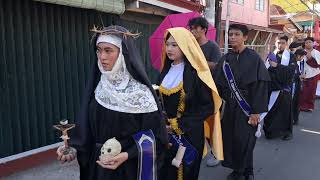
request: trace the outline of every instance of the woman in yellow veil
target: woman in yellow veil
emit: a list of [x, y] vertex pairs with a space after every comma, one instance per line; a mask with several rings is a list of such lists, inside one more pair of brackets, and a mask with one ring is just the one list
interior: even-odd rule
[[[163, 49], [161, 74], [160, 75], [160, 87], [159, 89], [164, 108], [168, 118], [168, 127], [170, 141], [179, 143], [172, 143], [166, 154], [166, 160], [161, 173], [161, 179], [196, 180], [198, 179], [199, 170], [205, 144], [204, 127], [204, 123], [206, 119], [211, 119], [210, 126], [210, 133], [215, 157], [220, 160], [223, 160], [222, 138], [219, 113], [219, 109], [221, 105], [221, 99], [217, 90], [205, 58], [199, 45], [193, 35], [187, 29], [179, 27], [180, 28], [172, 28], [167, 30], [164, 37], [165, 42]], [[183, 147], [186, 147], [181, 165], [179, 162], [179, 156], [183, 151]], [[214, 113], [214, 118], [207, 118], [213, 115]], [[182, 142], [182, 148], [178, 144]]]

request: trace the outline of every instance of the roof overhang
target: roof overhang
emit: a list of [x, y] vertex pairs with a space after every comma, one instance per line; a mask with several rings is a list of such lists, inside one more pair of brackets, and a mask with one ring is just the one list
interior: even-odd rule
[[[257, 25], [246, 24], [235, 22], [230, 21], [230, 24], [235, 23], [242, 24], [247, 26], [249, 30], [257, 30], [263, 32], [270, 32], [278, 34], [283, 33], [283, 31], [281, 30], [268, 27], [256, 26]], [[221, 23], [221, 29], [223, 29], [224, 31], [225, 25], [225, 20], [222, 20]]]
[[63, 5], [67, 6], [80, 8], [87, 9], [92, 9], [108, 13], [117, 14], [123, 14], [125, 10], [125, 5], [124, 0], [90, 0], [80, 1], [60, 0], [35, 0], [33, 1], [38, 1], [48, 3]]
[[297, 30], [302, 31], [303, 29], [303, 28], [299, 22], [300, 21], [298, 21], [293, 17], [297, 14], [288, 14], [284, 15], [274, 15], [270, 16], [270, 22], [275, 22], [270, 25], [282, 24], [285, 25], [285, 24], [289, 24], [289, 23], [293, 25]]
[[183, 13], [192, 12], [192, 10], [182, 7], [172, 4], [158, 0], [135, 0], [133, 1], [132, 1], [127, 5], [126, 10], [138, 12], [140, 12], [145, 11], [142, 9], [146, 9], [148, 6], [149, 5], [153, 6], [167, 10]]
[[159, 1], [174, 5], [180, 7], [182, 7], [191, 11], [195, 11], [199, 12], [203, 11], [206, 5], [206, 1], [202, 0], [198, 1], [199, 2], [194, 2], [190, 0], [159, 0]]
[[172, 14], [173, 11], [166, 8], [164, 8], [154, 5], [140, 1], [134, 0], [132, 1], [126, 1], [126, 12], [133, 12], [138, 13], [149, 14], [161, 16], [166, 16], [170, 14]]

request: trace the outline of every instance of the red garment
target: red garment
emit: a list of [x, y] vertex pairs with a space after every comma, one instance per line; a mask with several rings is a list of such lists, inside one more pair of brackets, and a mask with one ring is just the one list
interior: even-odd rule
[[313, 68], [319, 68], [320, 67], [319, 63], [318, 65], [317, 62], [313, 57], [309, 59], [306, 61], [307, 64]]
[[306, 79], [303, 81], [302, 90], [300, 93], [300, 100], [299, 102], [300, 106], [300, 110], [306, 111], [307, 110], [314, 110], [314, 105], [316, 97], [315, 93], [316, 95], [317, 82], [319, 78], [319, 75], [318, 75], [311, 78]]

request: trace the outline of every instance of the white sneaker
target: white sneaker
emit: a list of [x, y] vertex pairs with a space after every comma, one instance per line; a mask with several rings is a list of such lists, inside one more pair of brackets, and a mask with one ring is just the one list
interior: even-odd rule
[[216, 166], [220, 164], [220, 160], [217, 160], [210, 152], [209, 154], [206, 163], [208, 167], [212, 167]]

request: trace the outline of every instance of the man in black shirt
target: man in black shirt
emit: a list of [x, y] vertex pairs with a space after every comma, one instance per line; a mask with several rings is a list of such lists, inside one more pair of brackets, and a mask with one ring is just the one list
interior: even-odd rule
[[[190, 19], [188, 23], [188, 26], [192, 34], [194, 35], [202, 50], [208, 63], [209, 67], [212, 71], [217, 64], [220, 58], [221, 58], [221, 54], [219, 46], [214, 42], [210, 40], [208, 40], [206, 36], [208, 29], [209, 24], [207, 20], [203, 17], [195, 17], [197, 18]], [[207, 166], [211, 166], [210, 167], [218, 165], [221, 162], [215, 158], [212, 153], [209, 153], [209, 156], [207, 160]]]
[[207, 39], [206, 35], [208, 30], [209, 24], [207, 20], [203, 17], [195, 17], [197, 18], [190, 19], [188, 23], [188, 28], [189, 26], [190, 30], [195, 37], [199, 44], [203, 52], [211, 70], [213, 70], [215, 66], [218, 62], [221, 57], [221, 54], [219, 46], [214, 42], [210, 40]]

